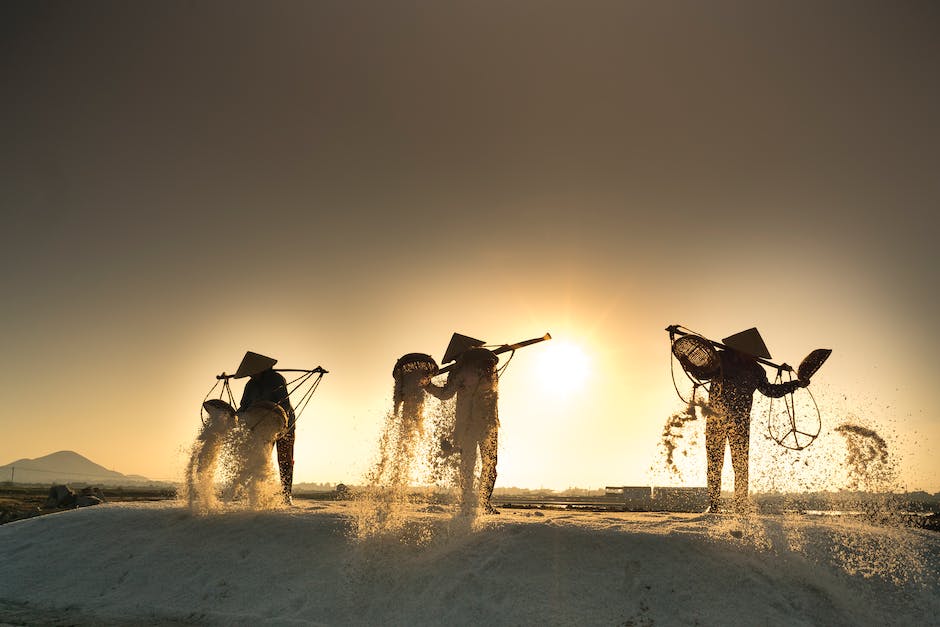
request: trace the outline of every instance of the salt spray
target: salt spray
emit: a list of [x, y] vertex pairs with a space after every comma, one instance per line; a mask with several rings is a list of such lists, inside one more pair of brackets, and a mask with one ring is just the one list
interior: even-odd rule
[[354, 501], [354, 517], [350, 526], [350, 535], [360, 541], [379, 540], [424, 547], [437, 538], [449, 537], [474, 528], [476, 512], [458, 511], [451, 521], [443, 525], [431, 520], [417, 521], [412, 514], [416, 509], [429, 514], [444, 512], [454, 500], [458, 484], [457, 467], [459, 456], [451, 447], [454, 429], [454, 401], [436, 402], [428, 407], [422, 383], [427, 373], [412, 372], [404, 374], [403, 381], [396, 381], [395, 410], [386, 415], [378, 446], [377, 458], [367, 474], [367, 482]]
[[[186, 500], [192, 512], [199, 514], [208, 514], [224, 511], [225, 507], [236, 507], [260, 510], [281, 506], [283, 497], [272, 467], [272, 452], [275, 440], [286, 427], [286, 415], [276, 404], [261, 402], [235, 415], [231, 407], [207, 407], [210, 417], [203, 426], [191, 449], [190, 461], [187, 466]], [[222, 502], [217, 498], [218, 486], [221, 486]]]
[[[798, 553], [810, 558], [823, 547], [837, 565], [849, 574], [889, 581], [895, 584], [925, 582], [936, 576], [919, 536], [894, 531], [907, 522], [908, 517], [900, 511], [895, 494], [903, 489], [899, 480], [899, 457], [890, 454], [889, 441], [874, 428], [853, 416], [826, 432], [810, 447], [799, 452], [778, 446], [752, 422], [751, 457], [751, 487], [770, 508], [783, 514], [781, 518], [765, 518], [746, 514], [735, 517], [710, 520], [710, 533], [717, 540], [777, 554]], [[704, 468], [704, 450], [698, 450], [695, 434], [708, 410], [707, 401], [697, 401], [667, 417], [659, 445], [659, 457], [652, 469], [678, 479], [688, 473], [678, 456]], [[803, 514], [806, 502], [826, 504], [823, 511], [840, 515], [844, 529], [814, 526], [813, 517]]]

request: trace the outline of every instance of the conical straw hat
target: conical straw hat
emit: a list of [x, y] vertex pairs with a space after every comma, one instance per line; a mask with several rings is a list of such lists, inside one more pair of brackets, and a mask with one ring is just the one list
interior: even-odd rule
[[459, 354], [471, 348], [483, 346], [486, 342], [474, 338], [457, 333], [454, 333], [440, 363], [445, 364], [456, 359]]
[[233, 378], [241, 378], [259, 373], [273, 367], [277, 362], [277, 360], [251, 351], [247, 351], [240, 364]]
[[728, 347], [746, 354], [756, 357], [767, 359], [771, 359], [771, 356], [761, 336], [756, 328], [751, 328], [723, 339], [722, 343]]

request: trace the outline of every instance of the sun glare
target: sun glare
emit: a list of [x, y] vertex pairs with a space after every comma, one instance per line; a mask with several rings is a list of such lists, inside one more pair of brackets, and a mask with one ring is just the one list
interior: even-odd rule
[[590, 373], [590, 359], [583, 349], [578, 345], [571, 342], [551, 340], [545, 347], [540, 356], [538, 366], [540, 378], [547, 390], [559, 394], [566, 395], [579, 390], [583, 388]]

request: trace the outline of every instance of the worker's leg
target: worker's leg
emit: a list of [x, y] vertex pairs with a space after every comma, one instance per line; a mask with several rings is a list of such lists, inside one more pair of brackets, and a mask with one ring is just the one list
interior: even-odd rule
[[493, 425], [480, 443], [481, 467], [480, 490], [480, 504], [486, 513], [496, 513], [491, 504], [491, 499], [497, 476], [498, 427]]
[[748, 509], [749, 469], [749, 417], [739, 417], [729, 423], [729, 440], [732, 466], [734, 473], [735, 508], [742, 511]]
[[285, 499], [290, 502], [292, 490], [292, 482], [294, 462], [294, 453], [295, 433], [295, 429], [290, 429], [287, 433], [280, 438], [276, 440], [277, 454], [279, 472]]
[[726, 420], [720, 415], [711, 415], [706, 418], [705, 438], [707, 469], [707, 480], [708, 502], [709, 511], [716, 512], [720, 506], [721, 477], [727, 434]]
[[474, 484], [474, 473], [477, 457], [477, 442], [465, 436], [458, 438], [457, 444], [459, 453], [458, 482], [458, 487], [461, 509], [468, 512], [473, 510], [476, 505], [473, 488]]

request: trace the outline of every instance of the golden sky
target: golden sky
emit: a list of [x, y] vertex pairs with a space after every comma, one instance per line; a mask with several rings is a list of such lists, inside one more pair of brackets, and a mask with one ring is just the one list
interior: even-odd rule
[[296, 481], [356, 483], [370, 463], [391, 396], [391, 367], [400, 355], [418, 350], [439, 358], [454, 330], [500, 344], [551, 333], [556, 344], [583, 352], [582, 383], [563, 391], [566, 372], [553, 366], [551, 342], [519, 351], [501, 382], [499, 485], [562, 488], [646, 483], [664, 421], [679, 405], [670, 378], [666, 324], [681, 323], [717, 339], [758, 326], [775, 358], [795, 365], [814, 347], [835, 351], [815, 382], [826, 431], [850, 418], [867, 421], [890, 439], [908, 487], [940, 491], [940, 423], [932, 396], [938, 376], [936, 209], [940, 200], [938, 14], [934, 3], [451, 2], [4, 3], [0, 17], [0, 63], [6, 96], [0, 101], [0, 195], [5, 217], [2, 233], [2, 374], [8, 394], [1, 416], [0, 464], [70, 448], [116, 471], [177, 478], [199, 422], [199, 405], [219, 371], [234, 371], [245, 349], [273, 355], [282, 367], [330, 369], [298, 427]]

